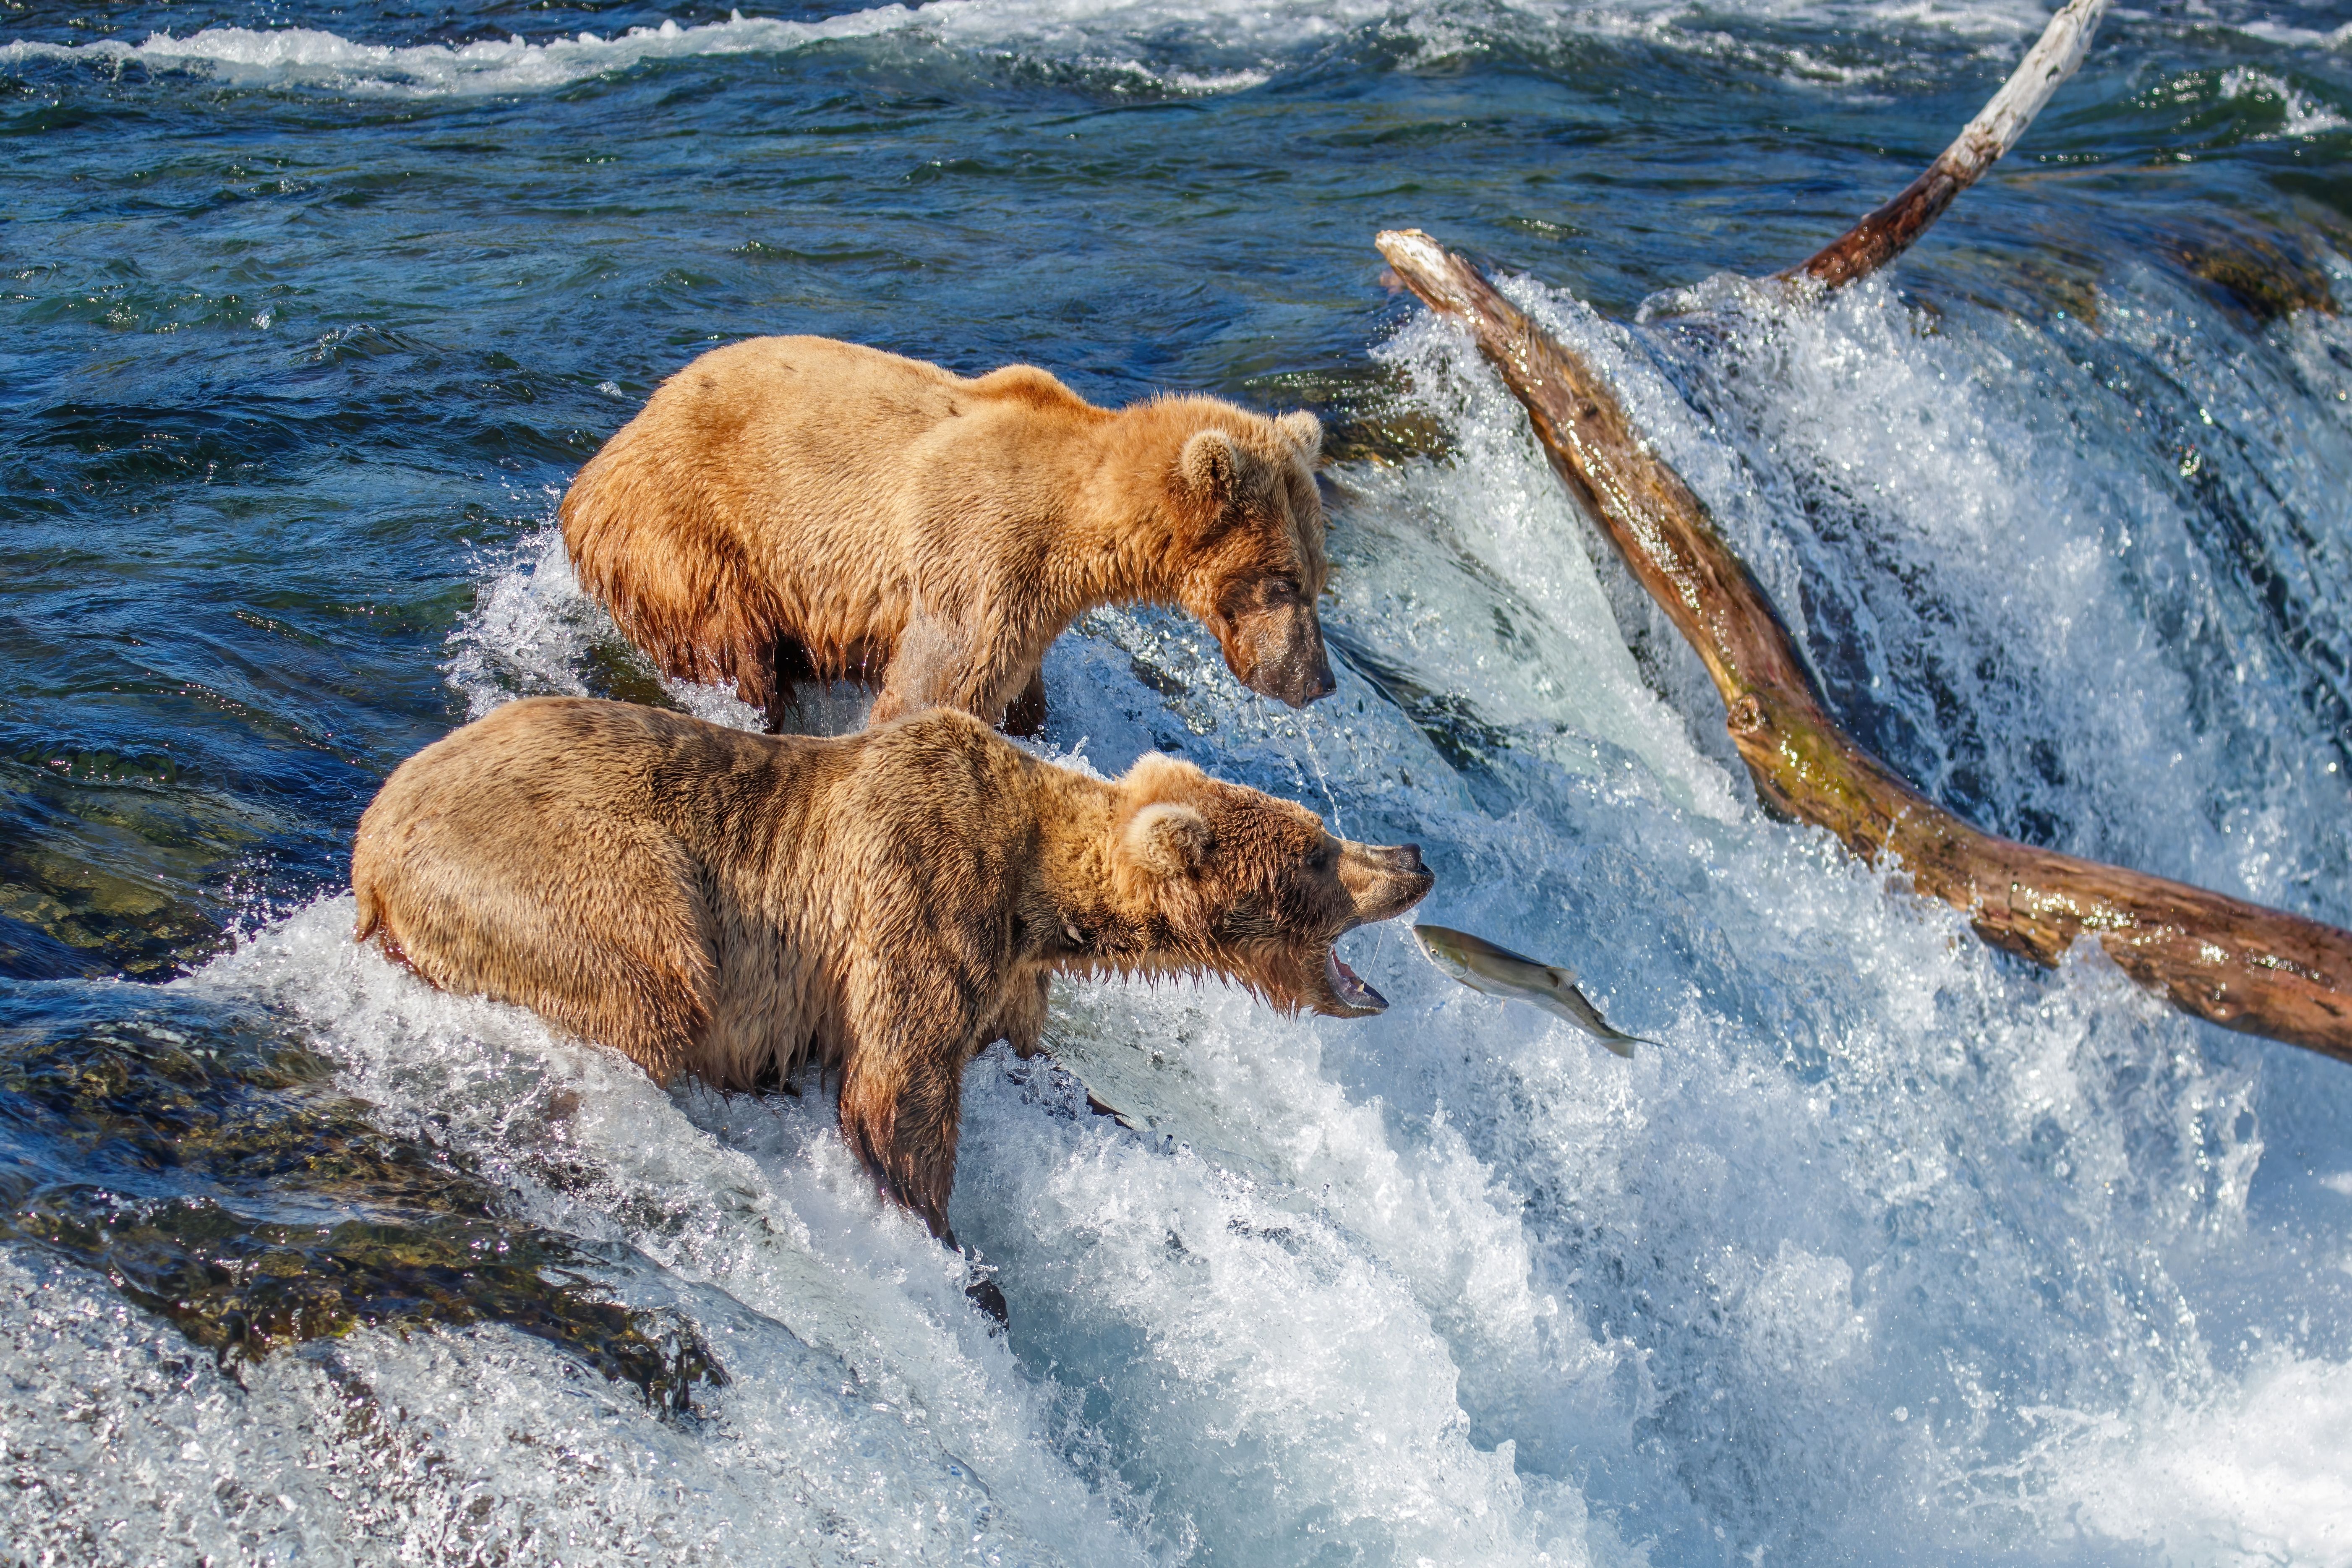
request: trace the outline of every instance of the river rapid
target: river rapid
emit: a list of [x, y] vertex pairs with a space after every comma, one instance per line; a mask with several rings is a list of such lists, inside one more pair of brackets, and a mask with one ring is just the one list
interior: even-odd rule
[[[1597, 357], [1773, 592], [1845, 721], [1937, 799], [1987, 827], [2352, 925], [2352, 7], [2197, 0], [2122, 9], [2021, 146], [1890, 274], [1820, 306], [1752, 289], [1907, 181], [1998, 85], [2047, 16], [2022, 0], [973, 0], [745, 14], [637, 5], [8, 5], [0, 46], [0, 1558], [12, 1563], [548, 1563], [1201, 1564], [2352, 1563], [2352, 1067], [2175, 1016], [2086, 948], [2054, 973], [1989, 952], [1955, 914], [1758, 807], [1700, 669], [1550, 476], [1516, 407], [1457, 336], [1383, 285], [1375, 230], [1420, 225], [1510, 277], [1516, 298]], [[1181, 615], [1098, 612], [1052, 651], [1045, 751], [1111, 774], [1153, 746], [1311, 805], [1352, 837], [1421, 843], [1441, 880], [1420, 914], [1574, 966], [1614, 1022], [1662, 1043], [1622, 1062], [1549, 1016], [1457, 987], [1386, 926], [1343, 949], [1395, 1005], [1376, 1021], [1286, 1020], [1222, 987], [1060, 986], [1046, 1060], [973, 1063], [952, 1215], [1011, 1304], [1009, 1335], [969, 1308], [959, 1265], [877, 1197], [835, 1133], [830, 1099], [672, 1090], [509, 1007], [436, 994], [350, 942], [349, 837], [387, 772], [465, 718], [530, 692], [612, 694], [749, 721], [727, 692], [664, 685], [578, 592], [551, 523], [570, 476], [665, 377], [707, 346], [758, 332], [825, 332], [977, 372], [1027, 360], [1102, 403], [1197, 390], [1326, 419], [1337, 696], [1300, 716], [1243, 691]]]

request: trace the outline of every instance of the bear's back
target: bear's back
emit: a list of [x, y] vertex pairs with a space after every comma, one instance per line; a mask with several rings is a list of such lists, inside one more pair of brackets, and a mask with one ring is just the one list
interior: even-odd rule
[[[902, 572], [906, 519], [921, 505], [916, 493], [942, 470], [988, 472], [1007, 460], [1056, 467], [1074, 441], [1114, 416], [1082, 401], [1046, 371], [1016, 364], [969, 380], [935, 366], [873, 348], [812, 336], [754, 338], [709, 351], [664, 383], [639, 414], [584, 468], [562, 504], [567, 542], [604, 587], [604, 557], [642, 529], [653, 532], [656, 554], [714, 559], [739, 554], [774, 580], [875, 566]], [[651, 560], [633, 574], [641, 582], [661, 573]], [[803, 583], [799, 592], [823, 601], [822, 584]], [[824, 621], [820, 611], [792, 617]]]
[[661, 798], [681, 780], [698, 780], [780, 760], [775, 742], [683, 715], [634, 704], [583, 698], [540, 697], [509, 702], [422, 749], [397, 767], [369, 809], [369, 815], [428, 811], [469, 820], [504, 811], [541, 821], [573, 814], [634, 817], [667, 808]]
[[674, 903], [671, 881], [701, 874], [690, 865], [741, 859], [754, 845], [773, 841], [773, 811], [822, 767], [822, 756], [679, 715], [628, 704], [582, 699], [541, 698], [512, 702], [425, 748], [396, 769], [362, 816], [353, 846], [353, 883], [364, 931], [379, 904], [473, 906], [488, 921], [540, 919], [540, 911], [622, 908], [632, 902]]
[[775, 879], [823, 880], [828, 862], [858, 860], [890, 841], [1019, 833], [994, 821], [1020, 793], [1012, 779], [1037, 770], [1033, 759], [966, 713], [936, 709], [879, 730], [832, 738], [759, 735], [662, 710], [593, 699], [536, 698], [511, 702], [423, 749], [398, 767], [363, 815], [353, 847], [354, 887], [363, 895], [402, 876], [458, 879], [474, 888], [582, 907], [624, 896], [609, 880], [648, 856], [694, 880], [704, 895], [746, 904], [768, 901]]
[[952, 421], [1039, 414], [1046, 425], [1110, 417], [1080, 398], [1051, 374], [1031, 365], [1011, 365], [969, 380], [929, 363], [863, 345], [803, 335], [754, 338], [709, 352], [663, 384], [635, 423], [653, 426], [667, 447], [714, 454], [744, 445], [783, 471], [863, 469], [860, 454], [896, 460], [907, 446]]

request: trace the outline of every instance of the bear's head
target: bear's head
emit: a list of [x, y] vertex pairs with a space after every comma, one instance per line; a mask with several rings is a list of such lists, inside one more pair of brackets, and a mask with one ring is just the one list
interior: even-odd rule
[[1118, 783], [1109, 858], [1121, 933], [1133, 946], [1118, 957], [1122, 966], [1151, 972], [1215, 972], [1235, 978], [1278, 1007], [1358, 1017], [1381, 1011], [1388, 1003], [1335, 956], [1334, 942], [1359, 925], [1393, 918], [1416, 904], [1434, 884], [1416, 846], [1374, 847], [1335, 837], [1313, 812], [1255, 790], [1211, 779], [1191, 764], [1149, 752]]
[[1300, 410], [1272, 421], [1222, 406], [1218, 421], [1190, 435], [1181, 447], [1172, 481], [1186, 510], [1200, 521], [1178, 596], [1217, 637], [1230, 670], [1250, 689], [1299, 708], [1336, 689], [1315, 605], [1328, 574], [1324, 550], [1325, 521], [1314, 476], [1323, 432], [1314, 415]]

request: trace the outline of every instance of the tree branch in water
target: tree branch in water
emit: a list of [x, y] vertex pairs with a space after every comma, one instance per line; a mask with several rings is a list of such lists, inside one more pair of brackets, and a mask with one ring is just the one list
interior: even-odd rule
[[1970, 184], [2009, 151], [2058, 89], [2079, 67], [2095, 28], [2111, 0], [2073, 0], [2053, 16], [2044, 33], [1998, 92], [1930, 166], [1890, 201], [1865, 216], [1843, 237], [1781, 277], [1807, 276], [1834, 289], [1873, 272], [1912, 245]]
[[1418, 230], [1384, 232], [1376, 241], [1399, 277], [1433, 309], [1463, 321], [1528, 412], [1554, 468], [1704, 661], [1727, 708], [1729, 731], [1768, 808], [1827, 828], [1868, 862], [1895, 855], [1917, 891], [1959, 908], [1987, 941], [2052, 966], [2086, 932], [2133, 978], [2189, 1014], [2231, 1028], [2267, 1036], [2352, 1061], [2352, 932], [2152, 876], [2066, 856], [1980, 832], [1925, 798], [1843, 731], [1829, 713], [1774, 606], [1678, 475], [1645, 446], [1613, 394], [1584, 359], [1543, 331], [1465, 262]]

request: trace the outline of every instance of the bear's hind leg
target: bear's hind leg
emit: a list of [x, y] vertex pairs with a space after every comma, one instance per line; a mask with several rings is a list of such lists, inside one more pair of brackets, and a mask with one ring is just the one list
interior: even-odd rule
[[703, 904], [691, 865], [661, 835], [622, 831], [584, 838], [556, 835], [517, 855], [508, 844], [440, 841], [387, 866], [372, 860], [354, 872], [369, 913], [364, 936], [426, 983], [455, 994], [481, 994], [530, 1008], [568, 1033], [622, 1050], [661, 1083], [695, 1066], [710, 1017], [715, 970]]

